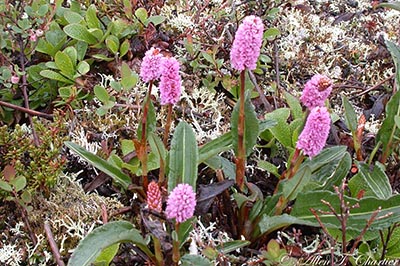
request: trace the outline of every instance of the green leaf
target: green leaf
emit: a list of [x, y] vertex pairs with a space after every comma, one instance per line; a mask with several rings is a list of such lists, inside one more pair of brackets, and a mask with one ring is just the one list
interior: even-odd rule
[[180, 260], [182, 264], [180, 265], [185, 266], [213, 266], [214, 264], [206, 258], [202, 256], [198, 255], [186, 254], [183, 256], [182, 256], [181, 260]]
[[[352, 162], [351, 156], [348, 152], [344, 151], [337, 157], [332, 158], [323, 165], [314, 170], [311, 177], [312, 181], [316, 184], [319, 190], [332, 190], [334, 185], [338, 186], [342, 181], [348, 174], [351, 168]], [[320, 160], [318, 156], [322, 155], [322, 151], [320, 154], [315, 157], [308, 163], [313, 170], [313, 164], [315, 160]], [[331, 151], [333, 151], [331, 147], [323, 151], [324, 153], [328, 153]], [[308, 189], [314, 189], [311, 185], [305, 188]], [[338, 152], [342, 149], [337, 149]]]
[[365, 194], [364, 196], [372, 196], [376, 197], [380, 199], [389, 199], [392, 195], [392, 189], [390, 184], [389, 179], [385, 173], [384, 166], [380, 163], [378, 161], [372, 171], [370, 169], [368, 165], [360, 162], [356, 162], [359, 170], [357, 174], [350, 179], [349, 183], [349, 187], [353, 195], [357, 195], [360, 191], [360, 190], [364, 190]]
[[299, 218], [286, 214], [284, 214], [276, 216], [269, 216], [264, 214], [261, 220], [258, 225], [262, 234], [266, 234], [267, 235], [274, 231], [278, 230], [278, 229], [286, 227], [293, 224], [296, 224], [312, 226], [319, 226], [317, 225], [311, 221], [301, 220], [303, 219]]
[[123, 62], [121, 68], [121, 85], [123, 86], [124, 90], [129, 90], [133, 88], [136, 84], [138, 80], [138, 76], [136, 73], [132, 72], [126, 62]]
[[125, 156], [131, 152], [135, 150], [134, 144], [132, 140], [128, 139], [122, 139], [121, 142], [121, 148], [123, 156]]
[[258, 167], [259, 167], [264, 170], [272, 174], [277, 177], [281, 176], [280, 175], [278, 171], [278, 167], [271, 163], [266, 161], [260, 161], [262, 160], [258, 161]]
[[246, 240], [232, 240], [234, 241], [225, 242], [221, 245], [219, 245], [216, 247], [221, 253], [226, 254], [227, 254], [236, 250], [242, 248], [251, 244], [251, 242]]
[[[245, 101], [245, 105], [244, 109], [245, 113], [244, 138], [244, 143], [246, 152], [246, 156], [248, 156], [252, 153], [254, 145], [256, 144], [259, 133], [259, 121], [257, 118], [253, 104], [251, 102], [250, 96], [247, 94]], [[238, 151], [238, 125], [239, 113], [240, 99], [236, 104], [232, 113], [231, 120], [231, 124], [232, 144], [235, 150], [236, 155]]]
[[77, 55], [77, 60], [79, 61], [83, 61], [84, 57], [85, 58], [88, 46], [88, 44], [87, 43], [82, 41], [78, 41], [75, 46], [76, 47]]
[[270, 131], [277, 140], [283, 145], [287, 148], [292, 147], [293, 147], [292, 142], [292, 134], [289, 125], [287, 121], [290, 115], [290, 110], [287, 108], [279, 108], [270, 113], [266, 114], [265, 119], [269, 120], [273, 120], [277, 122], [277, 123], [274, 127], [269, 129]]
[[68, 11], [64, 12], [64, 17], [69, 24], [76, 23], [81, 23], [79, 22], [83, 21], [83, 17], [80, 15], [78, 13], [67, 10]]
[[77, 62], [77, 51], [74, 46], [70, 46], [66, 48], [65, 48], [63, 52], [65, 54], [69, 57], [73, 65], [75, 66]]
[[199, 149], [199, 151], [198, 164], [202, 163], [211, 158], [219, 154], [232, 148], [232, 133], [228, 132], [211, 141], [207, 143]]
[[291, 115], [293, 116], [294, 120], [297, 119], [303, 119], [303, 113], [301, 105], [299, 99], [291, 94], [285, 91], [284, 94], [285, 99], [289, 106], [291, 111]]
[[21, 195], [21, 200], [26, 204], [28, 204], [32, 202], [32, 196], [30, 192], [28, 191], [30, 190], [24, 190], [22, 194]]
[[279, 29], [275, 28], [268, 28], [264, 33], [264, 38], [268, 39], [269, 40], [273, 40], [280, 35], [280, 33]]
[[112, 35], [110, 35], [106, 38], [105, 42], [107, 47], [114, 55], [117, 54], [119, 47], [119, 40], [116, 36]]
[[55, 63], [58, 69], [60, 69], [61, 73], [71, 79], [73, 79], [74, 74], [76, 73], [74, 68], [74, 64], [73, 64], [71, 59], [68, 55], [60, 51], [56, 53], [55, 58]]
[[126, 190], [131, 183], [131, 178], [122, 172], [121, 169], [117, 168], [109, 163], [105, 160], [90, 152], [89, 152], [80, 146], [72, 142], [66, 141], [65, 145], [94, 166], [111, 177], [117, 182]]
[[205, 52], [201, 52], [201, 53], [203, 57], [204, 58], [210, 63], [214, 65], [215, 63], [215, 61], [212, 55], [209, 54], [211, 53]]
[[383, 7], [395, 9], [395, 10], [400, 11], [400, 2], [392, 2], [390, 3], [381, 3], [377, 6], [379, 7]]
[[150, 16], [146, 21], [146, 22], [144, 23], [146, 27], [149, 23], [153, 23], [154, 26], [156, 26], [162, 23], [166, 20], [166, 17], [165, 16], [155, 15], [154, 16]]
[[72, 255], [68, 263], [68, 266], [90, 266], [102, 252], [106, 248], [117, 243], [130, 242], [134, 244], [150, 257], [154, 256], [147, 246], [147, 244], [137, 229], [135, 229], [131, 223], [124, 221], [117, 221], [115, 222], [110, 222], [102, 226], [95, 229], [84, 238], [79, 244]]
[[89, 28], [95, 28], [100, 29], [101, 27], [101, 25], [99, 20], [97, 17], [96, 12], [97, 12], [96, 8], [94, 4], [93, 4], [91, 5], [90, 5], [86, 12], [86, 17], [85, 17], [87, 24]]
[[99, 85], [96, 85], [94, 88], [94, 93], [97, 98], [103, 103], [105, 103], [109, 101], [110, 100], [110, 96], [105, 88]]
[[25, 188], [27, 183], [26, 178], [24, 176], [20, 176], [16, 178], [9, 182], [10, 184], [14, 186], [16, 192], [18, 192]]
[[184, 183], [188, 184], [192, 186], [194, 191], [196, 190], [197, 170], [198, 152], [198, 148], [196, 138], [193, 130], [190, 125], [183, 121], [181, 121], [176, 128], [173, 136], [171, 142], [169, 166], [168, 181], [168, 192], [175, 188], [177, 184]]
[[193, 217], [183, 222], [179, 225], [178, 238], [178, 240], [180, 244], [180, 248], [182, 248], [186, 242], [190, 233], [193, 229], [193, 224], [196, 224], [196, 217]]
[[121, 58], [125, 55], [126, 55], [129, 50], [130, 44], [129, 40], [127, 39], [125, 39], [120, 46], [119, 51], [120, 55], [118, 56]]
[[144, 24], [147, 18], [148, 18], [148, 14], [146, 9], [144, 8], [138, 8], [135, 12], [135, 16]]
[[397, 114], [394, 118], [395, 126], [396, 124], [397, 128], [399, 128], [400, 130], [400, 116], [398, 115]]
[[50, 70], [42, 70], [41, 72], [40, 70], [40, 75], [46, 78], [63, 82], [69, 84], [74, 84], [74, 81], [70, 80], [66, 78], [60, 74], [54, 71]]
[[90, 45], [96, 44], [98, 41], [95, 36], [94, 36], [90, 33], [86, 27], [80, 24], [73, 23], [68, 25], [63, 28], [64, 32], [69, 36], [74, 39], [88, 43]]
[[[390, 52], [394, 62], [395, 66], [396, 76], [395, 81], [396, 79], [397, 89], [398, 90], [400, 90], [400, 46], [388, 40], [385, 40], [385, 43], [387, 47]], [[400, 5], [399, 3], [396, 3], [398, 7]]]
[[357, 115], [353, 107], [345, 96], [344, 97], [343, 95], [342, 100], [344, 106], [345, 114], [345, 123], [348, 128], [352, 133], [354, 135], [355, 131], [356, 132], [358, 124], [357, 119]]
[[[353, 230], [357, 232], [361, 232], [365, 226], [367, 221], [371, 216], [374, 211], [381, 207], [381, 211], [378, 215], [376, 220], [372, 223], [371, 230], [378, 230], [386, 228], [396, 222], [400, 222], [400, 195], [396, 195], [386, 199], [380, 199], [373, 197], [366, 197], [359, 200], [345, 196], [345, 201], [352, 205], [358, 203], [360, 207], [351, 209], [349, 218], [346, 225], [349, 230]], [[311, 191], [306, 193], [302, 193], [298, 195], [296, 202], [292, 210], [291, 215], [308, 223], [311, 223], [315, 226], [319, 226], [318, 222], [310, 211], [311, 207], [315, 210], [321, 210], [328, 213], [319, 213], [319, 217], [323, 223], [328, 228], [341, 229], [341, 222], [336, 218], [334, 214], [330, 214], [329, 208], [320, 201], [324, 200], [332, 205], [334, 209], [340, 212], [340, 203], [337, 194], [333, 192], [323, 191]]]
[[95, 54], [91, 56], [93, 57], [93, 58], [104, 61], [109, 62], [114, 60], [114, 58], [110, 58], [103, 54]]
[[86, 61], [82, 61], [78, 63], [77, 67], [77, 71], [78, 71], [80, 75], [84, 75], [90, 71], [90, 66]]
[[395, 116], [400, 116], [400, 90], [393, 95], [387, 104], [385, 109], [386, 113], [386, 117], [383, 122], [381, 127], [377, 134], [376, 139], [376, 143], [381, 142], [384, 151], [384, 155], [387, 157], [390, 155], [393, 148], [393, 141], [395, 137], [400, 138], [400, 129], [396, 125], [395, 120]]
[[227, 159], [223, 157], [218, 155], [210, 158], [205, 161], [204, 163], [210, 167], [211, 169], [216, 170], [221, 169], [223, 172], [226, 178], [233, 180], [235, 180], [236, 172], [236, 167], [232, 162]]
[[100, 255], [98, 256], [93, 264], [94, 266], [107, 265], [107, 266], [110, 265], [111, 262], [117, 253], [119, 249], [120, 243], [116, 243], [116, 244], [111, 245], [103, 250], [102, 251]]
[[13, 188], [6, 182], [2, 180], [0, 180], [0, 189], [4, 190], [5, 191], [9, 192], [13, 191]]
[[283, 183], [282, 188], [283, 195], [288, 201], [296, 199], [297, 196], [311, 180], [311, 169], [307, 165], [305, 166], [300, 168], [292, 178], [288, 180]]

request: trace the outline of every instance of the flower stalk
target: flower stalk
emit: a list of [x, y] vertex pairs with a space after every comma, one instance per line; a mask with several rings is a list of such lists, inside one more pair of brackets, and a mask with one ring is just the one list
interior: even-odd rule
[[245, 69], [240, 74], [240, 83], [239, 106], [238, 129], [238, 152], [236, 160], [236, 183], [241, 191], [244, 191], [245, 179], [246, 152], [244, 140], [245, 122]]

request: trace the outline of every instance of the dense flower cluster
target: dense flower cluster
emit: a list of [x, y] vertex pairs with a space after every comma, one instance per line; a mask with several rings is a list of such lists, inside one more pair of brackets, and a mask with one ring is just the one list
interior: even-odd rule
[[262, 21], [259, 17], [253, 16], [247, 16], [237, 30], [230, 54], [230, 60], [233, 68], [237, 70], [241, 71], [247, 68], [250, 70], [254, 70], [256, 67], [257, 60], [259, 56], [262, 43], [264, 27]]
[[140, 70], [140, 75], [141, 79], [145, 82], [149, 82], [152, 80], [156, 80], [160, 77], [161, 73], [160, 68], [161, 59], [163, 58], [163, 55], [161, 54], [159, 49], [153, 47], [145, 53], [145, 57], [143, 59]]
[[315, 74], [305, 85], [302, 95], [300, 99], [303, 104], [310, 109], [311, 109], [317, 106], [324, 106], [324, 102], [328, 97], [332, 90], [332, 83], [331, 79], [323, 75]]
[[161, 60], [161, 64], [160, 68], [161, 72], [160, 85], [159, 83], [161, 102], [162, 105], [171, 104], [175, 104], [179, 101], [181, 94], [181, 79], [179, 73], [180, 66], [178, 61], [172, 57], [166, 57]]
[[303, 153], [307, 155], [311, 158], [317, 155], [324, 147], [329, 134], [330, 126], [331, 121], [329, 113], [326, 107], [314, 107], [310, 112], [303, 130], [298, 139], [296, 146], [297, 149], [303, 150]]
[[149, 183], [147, 193], [147, 202], [149, 209], [155, 210], [156, 211], [161, 212], [162, 208], [162, 203], [161, 194], [159, 186], [156, 182], [153, 181]]
[[166, 210], [165, 209], [166, 217], [169, 219], [175, 218], [177, 223], [181, 223], [185, 221], [193, 216], [196, 204], [196, 197], [192, 187], [187, 184], [178, 184], [171, 192], [168, 198]]

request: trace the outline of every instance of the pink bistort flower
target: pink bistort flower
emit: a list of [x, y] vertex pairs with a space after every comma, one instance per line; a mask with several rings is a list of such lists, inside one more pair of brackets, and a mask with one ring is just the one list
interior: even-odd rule
[[140, 76], [144, 82], [149, 82], [153, 80], [157, 80], [160, 76], [161, 75], [160, 66], [161, 60], [164, 56], [159, 52], [161, 51], [157, 48], [152, 47], [151, 49], [146, 52], [142, 62], [141, 65], [140, 72]]
[[155, 210], [156, 211], [161, 212], [162, 208], [161, 209], [162, 205], [161, 194], [159, 186], [156, 182], [153, 181], [149, 183], [147, 193], [147, 202], [149, 209]]
[[332, 91], [332, 80], [326, 76], [318, 74], [315, 74], [305, 85], [302, 95], [300, 99], [303, 104], [310, 109], [317, 106], [324, 106], [324, 102]]
[[179, 73], [180, 66], [178, 61], [172, 57], [164, 57], [161, 61], [161, 75], [159, 87], [160, 89], [161, 105], [171, 104], [175, 104], [179, 101], [181, 94], [181, 79]]
[[231, 49], [230, 58], [231, 63], [233, 68], [237, 70], [241, 71], [247, 68], [250, 70], [254, 70], [256, 67], [257, 60], [259, 56], [262, 43], [263, 33], [264, 27], [262, 21], [259, 17], [253, 15], [245, 17], [242, 23], [239, 27], [235, 35], [235, 38]]
[[168, 198], [167, 202], [167, 206], [165, 211], [166, 213], [166, 217], [169, 219], [175, 218], [177, 223], [181, 223], [185, 221], [193, 216], [196, 204], [196, 196], [191, 186], [187, 184], [178, 184], [171, 192]]
[[304, 151], [302, 152], [307, 155], [311, 158], [315, 156], [322, 150], [326, 143], [329, 134], [330, 126], [331, 122], [329, 113], [326, 107], [314, 107], [311, 111], [308, 117], [303, 130], [300, 135], [297, 142], [296, 148]]

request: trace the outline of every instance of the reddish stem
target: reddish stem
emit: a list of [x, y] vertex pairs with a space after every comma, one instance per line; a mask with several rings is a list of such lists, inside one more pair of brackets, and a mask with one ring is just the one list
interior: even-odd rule
[[163, 142], [165, 147], [167, 148], [168, 144], [168, 141], [169, 133], [172, 121], [172, 104], [168, 104], [168, 109], [167, 120], [164, 135]]
[[146, 150], [147, 142], [147, 136], [146, 138], [147, 132], [147, 119], [150, 102], [150, 98], [152, 89], [153, 82], [151, 80], [149, 84], [149, 89], [148, 89], [146, 101], [144, 105], [143, 114], [141, 124], [142, 124], [141, 145], [144, 151], [143, 155], [142, 156], [142, 175], [143, 185], [144, 191], [147, 191], [148, 184], [147, 169], [147, 148]]
[[245, 190], [244, 189], [245, 181], [245, 173], [246, 155], [244, 139], [245, 123], [245, 69], [240, 74], [240, 83], [239, 106], [238, 129], [238, 152], [236, 160], [236, 183], [241, 191]]

